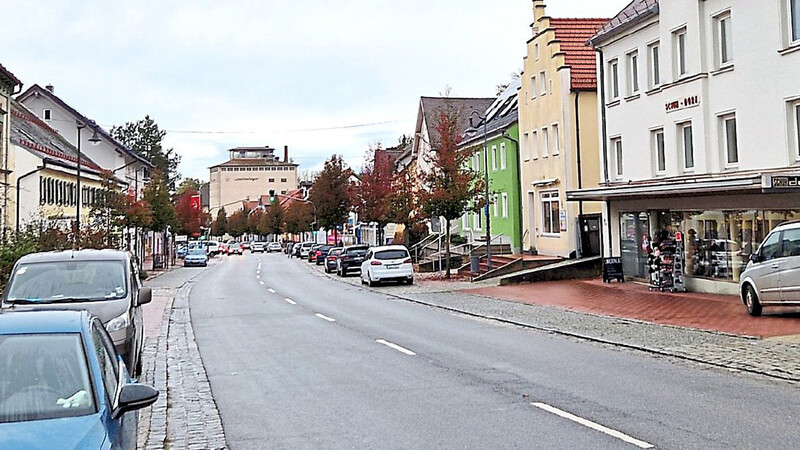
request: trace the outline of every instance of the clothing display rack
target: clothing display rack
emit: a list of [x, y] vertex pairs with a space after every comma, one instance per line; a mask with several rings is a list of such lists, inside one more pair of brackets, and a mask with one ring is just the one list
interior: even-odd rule
[[672, 238], [667, 238], [655, 244], [648, 257], [648, 262], [650, 278], [649, 289], [654, 290], [676, 292], [685, 292], [683, 242]]

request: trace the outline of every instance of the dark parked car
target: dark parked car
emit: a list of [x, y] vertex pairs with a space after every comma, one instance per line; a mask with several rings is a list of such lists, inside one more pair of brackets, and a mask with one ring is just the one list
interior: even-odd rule
[[59, 251], [29, 254], [24, 256], [15, 264], [2, 301], [2, 310], [27, 310], [58, 309], [87, 310], [102, 320], [116, 347], [134, 376], [141, 375], [141, 357], [144, 339], [142, 305], [149, 303], [152, 295], [150, 287], [141, 287], [138, 269], [127, 252], [115, 250], [82, 250], [78, 251]]
[[325, 272], [330, 273], [336, 271], [337, 267], [337, 263], [338, 257], [342, 250], [342, 247], [335, 247], [330, 249], [325, 259]]
[[325, 261], [330, 249], [335, 248], [331, 245], [323, 245], [316, 249], [316, 265], [322, 265]]
[[361, 264], [364, 260], [364, 257], [369, 247], [368, 245], [353, 245], [351, 246], [344, 247], [337, 261], [337, 275], [344, 277], [349, 271], [358, 270], [360, 271]]
[[124, 362], [119, 358], [112, 341], [100, 320], [86, 311], [39, 311], [7, 312], [0, 315], [0, 373], [2, 377], [0, 392], [0, 449], [42, 449], [61, 448], [92, 449], [111, 448], [136, 449], [137, 415], [135, 410], [149, 406], [157, 400], [159, 392], [149, 386], [133, 383]]

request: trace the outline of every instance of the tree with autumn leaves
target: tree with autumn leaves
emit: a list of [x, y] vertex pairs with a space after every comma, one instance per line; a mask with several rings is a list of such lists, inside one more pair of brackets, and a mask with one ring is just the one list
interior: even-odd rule
[[383, 232], [386, 225], [392, 221], [392, 206], [394, 170], [394, 162], [379, 142], [369, 147], [360, 175], [360, 183], [358, 188], [353, 189], [353, 198], [361, 221], [367, 223], [377, 222], [378, 243], [384, 242]]
[[347, 221], [352, 202], [352, 188], [350, 178], [353, 172], [346, 165], [342, 157], [338, 155], [334, 155], [325, 162], [323, 170], [318, 174], [311, 189], [310, 200], [316, 208], [317, 227], [335, 230]]
[[177, 225], [176, 230], [177, 234], [182, 234], [190, 236], [198, 236], [202, 234], [202, 227], [206, 226], [211, 216], [203, 211], [198, 198], [200, 194], [191, 187], [187, 187], [182, 193], [178, 195], [175, 204], [175, 212]]
[[419, 198], [422, 209], [426, 216], [433, 219], [443, 217], [446, 221], [445, 230], [446, 278], [450, 278], [450, 222], [471, 211], [478, 212], [486, 201], [483, 193], [486, 180], [480, 175], [468, 167], [467, 160], [474, 155], [474, 148], [458, 148], [462, 138], [461, 128], [464, 121], [463, 112], [446, 102], [445, 106], [437, 112], [431, 144], [432, 150], [428, 161], [431, 165], [431, 171], [424, 176], [425, 188], [420, 190]]

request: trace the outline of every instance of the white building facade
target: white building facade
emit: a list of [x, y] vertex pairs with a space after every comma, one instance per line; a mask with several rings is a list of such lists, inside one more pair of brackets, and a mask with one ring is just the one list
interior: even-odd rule
[[735, 294], [740, 273], [765, 235], [780, 222], [800, 218], [800, 197], [797, 182], [800, 171], [800, 89], [796, 74], [800, 68], [800, 0], [775, 0], [754, 3], [743, 0], [636, 0], [599, 31], [591, 41], [597, 50], [599, 114], [601, 118], [601, 187], [568, 192], [568, 200], [606, 200], [603, 222], [605, 256], [621, 256], [626, 276], [647, 278], [647, 246], [659, 238], [681, 236], [685, 245], [685, 274], [689, 290]]

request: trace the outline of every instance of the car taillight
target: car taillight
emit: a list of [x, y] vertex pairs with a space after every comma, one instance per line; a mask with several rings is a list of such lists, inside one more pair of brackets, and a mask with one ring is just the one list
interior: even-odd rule
[[334, 260], [337, 258], [334, 256], [328, 256], [327, 259], [330, 260]]
[[411, 258], [408, 258], [403, 261], [404, 265], [406, 263], [412, 263], [412, 262]]
[[350, 261], [351, 259], [351, 257], [349, 256], [343, 256], [339, 259], [342, 259], [344, 261]]
[[370, 265], [381, 265], [383, 264], [379, 261], [376, 261], [374, 260], [370, 262]]
[[316, 254], [317, 258], [318, 257], [322, 255], [322, 252], [321, 251], [317, 251]]

